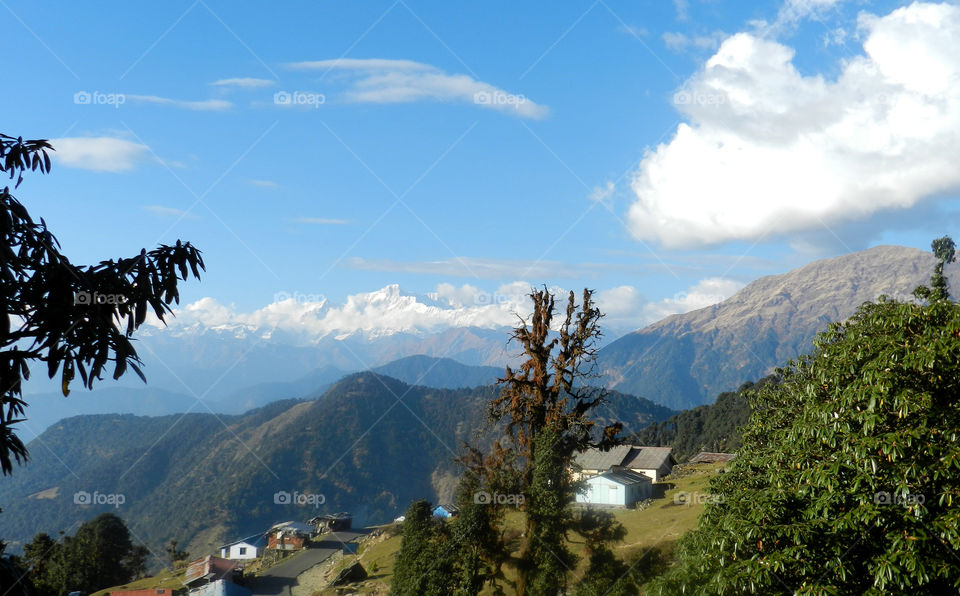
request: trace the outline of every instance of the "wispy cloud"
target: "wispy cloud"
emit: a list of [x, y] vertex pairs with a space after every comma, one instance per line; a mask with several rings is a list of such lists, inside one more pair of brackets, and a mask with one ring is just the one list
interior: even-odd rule
[[194, 101], [180, 100], [150, 95], [132, 95], [126, 94], [126, 99], [136, 103], [142, 103], [168, 106], [183, 109], [202, 111], [220, 111], [229, 109], [233, 107], [232, 102], [220, 99], [213, 99]]
[[101, 136], [102, 137], [69, 137], [54, 139], [50, 141], [55, 150], [51, 155], [56, 162], [68, 167], [100, 172], [119, 172], [133, 170], [149, 153], [149, 148], [145, 145], [121, 138]]
[[605, 263], [581, 263], [573, 264], [556, 261], [538, 260], [522, 260], [463, 257], [432, 261], [403, 261], [387, 259], [368, 259], [360, 257], [353, 257], [347, 261], [347, 266], [356, 269], [408, 273], [441, 275], [448, 277], [466, 277], [497, 280], [522, 278], [533, 279], [571, 279], [596, 278], [603, 272], [618, 270], [625, 270], [637, 273], [647, 268], [647, 265], [621, 265]]
[[431, 65], [408, 60], [376, 59], [340, 59], [291, 63], [286, 66], [294, 70], [344, 71], [355, 76], [341, 98], [346, 102], [363, 103], [407, 103], [421, 101], [447, 101], [472, 104], [478, 107], [512, 114], [524, 118], [545, 118], [550, 110], [519, 94], [513, 94], [497, 87], [464, 74], [449, 74]]
[[682, 33], [672, 32], [666, 32], [662, 34], [662, 38], [667, 48], [673, 51], [682, 52], [690, 49], [703, 50], [714, 50], [718, 48], [722, 42], [729, 35], [724, 32], [719, 30], [713, 32], [708, 35], [690, 36]]
[[402, 59], [363, 59], [341, 58], [316, 61], [303, 61], [286, 64], [287, 68], [295, 70], [323, 70], [328, 71], [336, 69], [349, 70], [390, 70], [394, 71], [405, 70], [434, 70], [433, 66], [414, 61]]
[[202, 218], [195, 214], [180, 209], [157, 205], [150, 205], [146, 206], [143, 206], [142, 209], [158, 216], [164, 217], [190, 219], [191, 220], [198, 220]]
[[344, 225], [349, 223], [349, 220], [312, 217], [299, 217], [294, 219], [295, 222], [299, 223], [321, 225]]
[[240, 78], [230, 78], [222, 79], [209, 83], [213, 86], [242, 88], [245, 89], [258, 89], [272, 86], [277, 83], [273, 80], [257, 78], [244, 77]]

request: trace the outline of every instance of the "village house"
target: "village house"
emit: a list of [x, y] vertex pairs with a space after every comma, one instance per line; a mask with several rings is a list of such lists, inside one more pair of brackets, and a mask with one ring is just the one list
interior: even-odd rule
[[273, 525], [267, 533], [267, 549], [286, 550], [284, 551], [299, 550], [305, 548], [311, 536], [315, 533], [314, 528], [301, 522], [289, 521]]
[[596, 448], [592, 448], [580, 453], [575, 457], [572, 473], [576, 479], [583, 479], [602, 474], [618, 468], [626, 469], [647, 476], [653, 482], [660, 482], [664, 476], [668, 475], [676, 463], [670, 447], [659, 447], [620, 445], [605, 451]]
[[218, 580], [225, 580], [234, 583], [242, 581], [242, 570], [239, 563], [211, 555], [207, 556], [190, 563], [187, 568], [183, 582], [191, 591], [205, 585]]
[[313, 518], [307, 522], [315, 528], [315, 533], [319, 534], [327, 532], [345, 531], [351, 529], [352, 525], [352, 515], [345, 512], [320, 515]]
[[450, 504], [440, 504], [434, 508], [432, 513], [434, 517], [446, 518], [450, 518], [455, 516], [459, 513], [459, 509], [457, 506]]
[[245, 560], [256, 559], [259, 555], [259, 550], [257, 546], [245, 541], [237, 541], [220, 547], [220, 557], [225, 559], [236, 560]]
[[252, 591], [245, 587], [229, 581], [225, 579], [220, 579], [190, 590], [189, 596], [252, 596]]
[[577, 494], [575, 502], [583, 504], [616, 507], [632, 507], [639, 501], [652, 497], [652, 479], [646, 475], [623, 468], [617, 468], [585, 479], [586, 490]]

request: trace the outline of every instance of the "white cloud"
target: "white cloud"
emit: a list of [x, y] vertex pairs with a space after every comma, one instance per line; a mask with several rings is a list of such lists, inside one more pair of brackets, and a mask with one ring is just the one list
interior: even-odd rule
[[227, 87], [234, 87], [246, 89], [255, 89], [273, 86], [276, 81], [265, 79], [246, 77], [239, 78], [231, 78], [221, 79], [211, 83], [210, 84], [214, 86]]
[[343, 96], [344, 101], [359, 103], [405, 103], [421, 101], [451, 101], [473, 104], [481, 108], [499, 111], [525, 118], [542, 118], [548, 115], [549, 109], [519, 94], [513, 94], [464, 74], [449, 74], [433, 66], [409, 60], [367, 59], [340, 59], [292, 63], [287, 68], [302, 70], [341, 70], [355, 76]]
[[620, 332], [632, 331], [643, 326], [649, 322], [646, 311], [648, 304], [648, 300], [637, 288], [627, 285], [598, 291], [595, 296], [597, 306], [604, 315], [602, 322], [604, 326]]
[[314, 224], [319, 225], [343, 225], [349, 223], [347, 220], [312, 217], [297, 217], [294, 221], [298, 223]]
[[132, 95], [126, 94], [125, 98], [134, 102], [169, 106], [184, 109], [199, 111], [220, 111], [229, 109], [233, 107], [232, 103], [228, 101], [219, 99], [214, 99], [195, 101], [178, 100], [169, 98], [149, 95]]
[[721, 302], [741, 289], [744, 284], [736, 281], [723, 278], [706, 278], [684, 292], [679, 292], [672, 297], [645, 305], [644, 314], [647, 324], [674, 314], [680, 314], [707, 307]]
[[50, 140], [55, 151], [50, 154], [55, 161], [67, 167], [102, 172], [118, 172], [131, 170], [148, 154], [149, 148], [145, 145], [116, 137], [68, 137]]
[[907, 208], [928, 197], [960, 187], [960, 172], [955, 163], [960, 150], [960, 63], [960, 7], [915, 3], [882, 17], [864, 14], [859, 17], [865, 55], [846, 61], [836, 82], [800, 74], [792, 64], [794, 50], [780, 43], [742, 32], [727, 39], [699, 73], [690, 79], [674, 98], [689, 122], [680, 125], [672, 139], [645, 154], [631, 183], [636, 199], [629, 212], [629, 225], [634, 236], [670, 247], [692, 247], [741, 240], [754, 240], [863, 218], [881, 210]]
[[600, 203], [606, 202], [611, 197], [615, 191], [615, 183], [608, 181], [603, 185], [594, 187], [588, 196], [589, 200]]
[[843, 2], [845, 0], [787, 0], [779, 10], [777, 20], [777, 24], [794, 24], [800, 21], [810, 19], [819, 20], [828, 12]]

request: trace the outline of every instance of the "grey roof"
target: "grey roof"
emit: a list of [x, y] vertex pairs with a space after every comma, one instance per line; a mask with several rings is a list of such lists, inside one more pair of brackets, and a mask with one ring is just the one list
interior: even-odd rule
[[579, 454], [575, 457], [575, 462], [580, 469], [587, 470], [607, 470], [614, 466], [620, 466], [624, 459], [630, 452], [632, 446], [626, 445], [620, 445], [612, 448], [608, 451], [602, 451], [596, 448], [591, 448]]
[[671, 466], [676, 463], [672, 456], [672, 448], [668, 447], [660, 447], [632, 446], [629, 453], [621, 465], [633, 469], [658, 469], [665, 465]]
[[293, 521], [289, 521], [276, 524], [270, 528], [267, 533], [278, 531], [282, 531], [286, 533], [303, 534], [308, 535], [314, 532], [314, 528], [301, 522]]
[[645, 475], [625, 469], [617, 469], [617, 470], [604, 473], [593, 478], [604, 478], [618, 483], [625, 486], [648, 482], [653, 482], [650, 478]]

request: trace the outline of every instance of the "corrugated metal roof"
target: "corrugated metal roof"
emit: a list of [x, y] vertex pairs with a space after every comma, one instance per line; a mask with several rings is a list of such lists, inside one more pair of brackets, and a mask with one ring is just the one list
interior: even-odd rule
[[621, 465], [635, 469], [660, 469], [664, 464], [671, 464], [672, 448], [668, 447], [648, 447], [644, 446], [638, 447], [633, 446], [630, 450], [630, 452]]
[[607, 470], [614, 466], [619, 466], [630, 452], [632, 446], [626, 445], [620, 445], [612, 448], [608, 451], [604, 452], [596, 448], [591, 448], [586, 451], [579, 453], [575, 458], [575, 463], [583, 470]]
[[314, 530], [314, 528], [304, 523], [296, 521], [290, 521], [276, 524], [269, 529], [267, 534], [278, 531], [286, 533], [301, 534], [309, 536]]
[[194, 561], [190, 563], [185, 574], [184, 583], [188, 584], [201, 579], [207, 580], [220, 578], [228, 576], [237, 567], [238, 563], [210, 555]]

